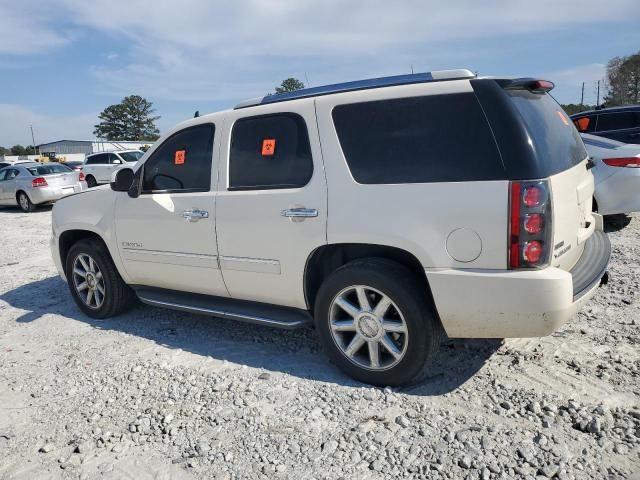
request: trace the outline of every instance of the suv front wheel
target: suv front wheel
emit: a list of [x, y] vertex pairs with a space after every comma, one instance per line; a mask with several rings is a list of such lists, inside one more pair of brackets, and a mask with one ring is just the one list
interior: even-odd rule
[[124, 283], [115, 266], [107, 249], [100, 241], [80, 240], [71, 247], [66, 258], [66, 275], [68, 284], [75, 302], [84, 313], [93, 318], [104, 318], [116, 315], [126, 310], [131, 305], [134, 295], [129, 286]]
[[314, 312], [319, 336], [331, 359], [347, 374], [360, 381], [381, 386], [399, 386], [420, 382], [427, 376], [429, 364], [440, 344], [442, 329], [434, 309], [427, 295], [426, 287], [410, 270], [395, 262], [382, 259], [365, 259], [348, 263], [331, 274], [322, 285], [318, 293]]

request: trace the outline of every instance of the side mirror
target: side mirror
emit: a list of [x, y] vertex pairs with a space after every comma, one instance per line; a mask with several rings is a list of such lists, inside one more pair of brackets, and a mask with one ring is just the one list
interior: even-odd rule
[[128, 192], [131, 188], [134, 181], [135, 176], [133, 170], [129, 168], [124, 168], [117, 171], [113, 180], [110, 185], [113, 191], [122, 192]]
[[112, 164], [122, 164], [122, 160], [118, 159], [114, 159], [112, 162]]

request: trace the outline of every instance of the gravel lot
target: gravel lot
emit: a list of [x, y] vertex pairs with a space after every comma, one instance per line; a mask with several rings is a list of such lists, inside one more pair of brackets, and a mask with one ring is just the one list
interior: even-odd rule
[[640, 478], [640, 215], [614, 218], [606, 223], [614, 248], [609, 282], [576, 318], [551, 337], [537, 339], [446, 341], [426, 383], [400, 390], [370, 388], [344, 377], [323, 355], [312, 331], [282, 331], [141, 306], [118, 318], [102, 321], [87, 318], [75, 306], [64, 282], [57, 276], [49, 254], [50, 208], [31, 214], [0, 208], [0, 479], [79, 478], [243, 478], [347, 479], [382, 478], [547, 478], [570, 479], [603, 478]]

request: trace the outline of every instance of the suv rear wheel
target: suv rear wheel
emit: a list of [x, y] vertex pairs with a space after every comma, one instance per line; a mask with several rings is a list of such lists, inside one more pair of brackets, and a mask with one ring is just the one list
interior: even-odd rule
[[429, 365], [440, 343], [442, 329], [423, 285], [410, 270], [397, 263], [383, 259], [366, 259], [352, 262], [333, 272], [320, 287], [315, 305], [315, 319], [321, 341], [333, 361], [347, 374], [360, 381], [381, 386], [397, 386], [417, 383], [426, 377]]
[[124, 282], [120, 276], [106, 248], [103, 244], [86, 240], [80, 240], [70, 248], [66, 260], [66, 275], [68, 284], [75, 302], [84, 313], [93, 318], [104, 318], [116, 315], [129, 308], [134, 297], [132, 290]]

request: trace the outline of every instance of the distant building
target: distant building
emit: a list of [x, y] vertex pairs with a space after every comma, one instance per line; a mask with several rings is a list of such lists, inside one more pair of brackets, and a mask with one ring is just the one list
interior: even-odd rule
[[138, 149], [151, 146], [154, 142], [124, 141], [104, 141], [82, 140], [61, 140], [38, 145], [38, 151], [42, 154], [55, 154], [57, 157], [72, 154], [82, 154], [87, 155], [92, 153], [128, 149]]

